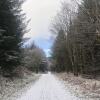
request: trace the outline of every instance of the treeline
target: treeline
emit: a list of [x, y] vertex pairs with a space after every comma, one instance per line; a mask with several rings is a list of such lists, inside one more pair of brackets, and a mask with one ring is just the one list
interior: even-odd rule
[[[23, 37], [24, 34], [28, 32], [27, 27], [27, 25], [29, 21], [27, 20], [26, 19], [26, 15], [24, 12], [23, 14], [22, 5], [23, 4], [25, 0], [0, 0], [0, 73], [5, 76], [9, 77], [13, 76], [16, 71], [17, 69], [17, 71], [21, 69], [21, 65], [23, 67], [25, 67], [26, 64], [25, 63], [27, 63], [30, 65], [26, 65], [29, 67], [34, 66], [38, 67], [35, 65], [34, 65], [35, 63], [31, 63], [29, 64], [33, 59], [34, 57], [34, 62], [37, 61], [36, 60], [35, 56], [36, 57], [38, 56], [38, 58], [37, 60], [38, 60], [36, 64], [40, 62], [38, 61], [42, 58], [39, 58], [42, 54], [38, 55], [40, 56], [37, 55], [36, 51], [39, 53], [40, 51], [38, 52], [37, 50], [32, 51], [33, 50], [29, 50], [27, 51], [24, 47], [24, 52], [23, 54], [23, 49], [22, 45], [24, 44]], [[31, 57], [31, 59], [29, 58], [30, 60], [27, 59], [26, 56], [29, 57]], [[33, 54], [32, 52], [34, 52], [34, 56]], [[23, 62], [24, 59], [24, 63]]]
[[1, 29], [0, 34], [0, 63], [1, 71], [3, 74], [8, 73], [12, 73], [15, 68], [20, 65], [21, 57], [21, 42], [23, 34], [26, 32], [26, 26], [25, 15], [26, 14], [22, 13], [21, 5], [23, 4], [24, 0], [0, 0], [0, 31]]
[[35, 42], [31, 43], [30, 47], [29, 45], [25, 45], [23, 49], [23, 58], [22, 62], [23, 66], [29, 70], [37, 73], [42, 72], [46, 72], [48, 68], [46, 67], [48, 67], [47, 58], [44, 51], [35, 45], [34, 43]]
[[72, 4], [67, 4], [66, 2], [62, 3], [62, 7], [60, 12], [57, 15], [52, 25], [52, 31], [57, 34], [54, 44], [52, 48], [52, 57], [53, 61], [52, 70], [54, 70], [60, 72], [65, 71], [74, 73], [75, 75], [82, 74], [86, 74], [95, 75], [100, 72], [100, 1], [98, 0], [85, 0], [77, 1], [79, 0], [75, 0], [70, 3]]

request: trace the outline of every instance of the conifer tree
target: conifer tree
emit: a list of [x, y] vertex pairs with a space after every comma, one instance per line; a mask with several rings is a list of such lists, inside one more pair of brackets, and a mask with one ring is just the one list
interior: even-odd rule
[[0, 35], [1, 40], [0, 47], [0, 66], [1, 66], [3, 71], [5, 71], [9, 73], [13, 71], [20, 63], [21, 59], [21, 51], [20, 49], [21, 39], [23, 35], [26, 30], [25, 31], [26, 26], [27, 25], [23, 22], [25, 18], [25, 14], [22, 13], [22, 11], [21, 6], [24, 0], [0, 0], [0, 28], [4, 30], [6, 30]]
[[67, 42], [66, 44], [67, 40], [66, 42], [66, 36], [63, 30], [60, 30], [57, 37], [53, 46], [52, 53], [52, 57], [55, 63], [54, 68], [55, 66], [55, 70], [59, 72], [64, 71], [65, 71], [69, 72], [71, 69], [71, 64], [68, 53], [67, 46]]
[[100, 51], [99, 53], [100, 45], [100, 38], [99, 33], [100, 35], [100, 28], [99, 30], [100, 24], [100, 10], [99, 12], [100, 6], [100, 1], [98, 0], [82, 0], [82, 4], [79, 7], [77, 18], [78, 20], [77, 25], [78, 23], [77, 31], [79, 34], [80, 35], [84, 37], [81, 40], [82, 44], [84, 48], [83, 52], [84, 54], [85, 61], [84, 62], [84, 70], [87, 71], [94, 71], [98, 70], [100, 63], [99, 64], [100, 60], [100, 55], [99, 57]]

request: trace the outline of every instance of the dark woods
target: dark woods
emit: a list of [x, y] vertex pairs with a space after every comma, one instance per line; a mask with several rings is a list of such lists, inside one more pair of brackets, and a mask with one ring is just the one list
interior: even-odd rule
[[[38, 48], [37, 50], [33, 50], [34, 48], [35, 47], [26, 48], [26, 49], [22, 47], [25, 41], [24, 40], [26, 39], [23, 39], [23, 35], [28, 32], [27, 27], [27, 25], [29, 21], [26, 20], [26, 15], [24, 12], [23, 14], [22, 5], [23, 4], [25, 0], [0, 0], [0, 68], [1, 74], [5, 75], [3, 76], [9, 77], [13, 76], [14, 73], [19, 70], [19, 71], [21, 70], [20, 66], [23, 66], [23, 68], [27, 67], [32, 70], [37, 68], [36, 67], [40, 64], [38, 64], [41, 59], [45, 56], [41, 54], [45, 52], [39, 53], [43, 50], [41, 50]], [[37, 59], [35, 58], [36, 56], [37, 58]], [[33, 62], [35, 61], [36, 63]], [[40, 57], [41, 55], [42, 57]]]
[[[65, 71], [74, 73], [76, 75], [82, 74], [87, 74], [91, 75], [95, 77], [100, 71], [100, 10], [99, 12], [100, 6], [100, 1], [98, 0], [81, 0], [79, 3], [78, 0], [74, 0], [70, 3], [72, 4], [67, 4], [66, 2], [62, 3], [62, 7], [60, 12], [57, 15], [52, 25], [52, 30], [57, 36], [55, 40], [54, 44], [52, 48], [52, 57], [49, 59], [52, 61], [51, 68], [54, 71], [61, 72]], [[26, 16], [23, 12], [22, 9], [22, 5], [24, 1], [25, 0], [0, 0], [0, 69], [1, 73], [5, 76], [11, 76], [18, 67], [20, 70], [20, 66], [25, 66], [22, 68], [28, 68], [28, 69], [33, 71], [38, 72], [41, 70], [43, 71], [47, 70], [47, 59], [45, 53], [39, 48], [33, 44], [31, 47], [24, 47], [23, 49], [22, 45], [25, 39], [23, 39], [23, 35], [28, 32], [27, 27], [27, 25], [29, 21], [26, 20]]]
[[80, 2], [79, 2], [76, 0], [74, 0], [71, 5], [65, 3], [62, 3], [62, 8], [61, 10], [56, 17], [56, 18], [52, 25], [52, 31], [57, 34], [57, 37], [54, 43], [52, 50], [52, 57], [53, 61], [52, 70], [59, 72], [65, 71], [74, 73], [75, 75], [82, 74], [87, 74], [91, 75], [95, 77], [96, 75], [100, 73], [100, 1], [98, 0], [83, 0]]
[[7, 72], [8, 73], [12, 73], [12, 72], [15, 68], [16, 67], [20, 64], [21, 58], [21, 54], [20, 45], [22, 37], [26, 30], [25, 29], [26, 25], [24, 21], [25, 17], [25, 13], [24, 15], [22, 12], [21, 6], [24, 1], [22, 0], [0, 0], [0, 31], [1, 29], [0, 34], [0, 63], [1, 69], [3, 72], [3, 73]]

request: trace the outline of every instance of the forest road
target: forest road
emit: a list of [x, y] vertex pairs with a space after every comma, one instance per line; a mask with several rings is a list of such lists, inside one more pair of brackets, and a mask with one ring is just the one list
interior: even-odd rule
[[56, 79], [58, 78], [50, 73], [46, 74], [41, 75], [40, 79], [34, 84], [33, 85], [26, 93], [22, 95], [22, 97], [17, 100], [79, 100], [79, 99], [70, 93], [68, 89], [65, 89], [64, 84], [62, 82], [61, 83], [59, 79]]

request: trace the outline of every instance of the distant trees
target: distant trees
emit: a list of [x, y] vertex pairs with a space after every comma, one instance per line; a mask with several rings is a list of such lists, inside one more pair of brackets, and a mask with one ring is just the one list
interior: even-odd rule
[[[60, 28], [65, 32], [61, 32], [61, 34], [66, 34], [66, 42], [67, 51], [68, 51], [65, 55], [66, 57], [66, 54], [68, 58], [64, 58], [66, 59], [61, 61], [64, 62], [62, 61], [66, 62], [68, 60], [65, 60], [70, 58], [71, 66], [70, 64], [71, 72], [72, 72], [76, 75], [85, 73], [86, 74], [91, 74], [95, 75], [96, 72], [100, 71], [100, 67], [99, 69], [100, 63], [100, 28], [99, 30], [100, 24], [100, 10], [99, 12], [100, 6], [100, 1], [98, 0], [82, 0], [81, 3], [78, 3], [77, 0], [75, 0], [77, 5], [74, 9], [71, 9], [67, 6], [69, 5], [65, 3], [61, 6], [63, 6], [61, 12], [58, 14], [56, 22], [53, 23], [53, 27], [52, 29], [57, 32]], [[57, 45], [59, 44], [59, 46], [62, 45], [62, 40], [59, 39], [59, 43], [58, 44], [55, 44], [54, 42], [54, 46], [57, 50]], [[62, 55], [61, 52], [55, 51], [57, 52], [60, 57]], [[65, 69], [69, 68], [69, 64], [67, 62], [66, 66], [67, 68]], [[61, 47], [63, 50], [62, 52], [65, 52], [66, 50], [66, 49]], [[57, 59], [57, 58], [58, 57], [54, 58]], [[60, 14], [60, 18], [59, 16]], [[60, 70], [62, 70], [61, 68]], [[59, 34], [58, 35], [59, 37]]]
[[15, 68], [20, 64], [21, 58], [21, 52], [20, 48], [21, 40], [23, 35], [26, 31], [26, 23], [24, 22], [25, 18], [25, 14], [22, 13], [22, 11], [21, 6], [24, 1], [25, 0], [0, 0], [0, 29], [5, 30], [0, 32], [0, 64], [2, 71], [8, 73], [12, 73]]
[[28, 70], [38, 73], [39, 72], [43, 72], [47, 71], [47, 66], [48, 68], [47, 63], [47, 59], [45, 54], [43, 50], [32, 44], [33, 45], [27, 48], [24, 48], [23, 53], [24, 51], [23, 56], [24, 56], [23, 58], [23, 62], [24, 68], [25, 66]]

